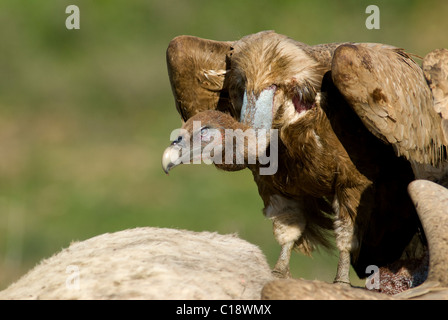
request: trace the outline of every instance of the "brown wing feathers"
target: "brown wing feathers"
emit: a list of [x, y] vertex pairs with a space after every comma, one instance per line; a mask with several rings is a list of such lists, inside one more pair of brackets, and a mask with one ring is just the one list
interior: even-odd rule
[[436, 49], [426, 55], [423, 61], [423, 70], [434, 97], [434, 107], [436, 111], [442, 115], [442, 127], [446, 144], [448, 146], [448, 49]]
[[218, 41], [203, 39], [192, 36], [178, 36], [171, 41], [168, 47], [166, 54], [167, 64], [169, 77], [177, 109], [184, 121], [201, 111], [217, 109], [234, 115], [228, 96], [225, 84], [226, 72], [229, 69], [227, 55], [231, 52], [233, 42]]
[[446, 155], [440, 115], [434, 110], [432, 94], [427, 84], [422, 70], [406, 53], [399, 49], [379, 44], [360, 44], [358, 45], [342, 45], [334, 52], [332, 67], [332, 77], [336, 86], [361, 119], [366, 127], [376, 136], [386, 142], [393, 144], [399, 155], [404, 155], [407, 159], [436, 166], [446, 160]]

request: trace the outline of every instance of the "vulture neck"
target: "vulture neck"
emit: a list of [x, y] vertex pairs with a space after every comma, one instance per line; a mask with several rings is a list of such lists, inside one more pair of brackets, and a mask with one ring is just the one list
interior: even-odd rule
[[222, 140], [223, 144], [222, 163], [215, 165], [220, 169], [227, 171], [235, 171], [243, 169], [247, 167], [257, 167], [260, 163], [265, 165], [267, 156], [266, 152], [271, 141], [271, 131], [269, 130], [258, 128], [253, 128], [232, 118], [232, 120], [224, 126], [225, 132]]

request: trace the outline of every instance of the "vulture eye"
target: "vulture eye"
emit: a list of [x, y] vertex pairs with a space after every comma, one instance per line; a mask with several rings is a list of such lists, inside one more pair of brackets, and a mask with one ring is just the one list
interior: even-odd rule
[[172, 145], [175, 145], [181, 142], [183, 138], [182, 136], [178, 136], [177, 139], [172, 142]]
[[206, 137], [207, 136], [209, 132], [209, 128], [207, 127], [203, 127], [201, 130], [201, 135], [202, 137]]

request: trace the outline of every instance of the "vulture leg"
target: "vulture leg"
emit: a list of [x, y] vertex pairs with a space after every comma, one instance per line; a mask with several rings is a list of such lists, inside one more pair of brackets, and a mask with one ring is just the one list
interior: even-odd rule
[[355, 228], [354, 223], [352, 218], [355, 214], [354, 208], [358, 208], [361, 194], [357, 188], [345, 188], [339, 191], [333, 201], [333, 206], [336, 216], [334, 223], [334, 227], [336, 238], [336, 245], [339, 251], [339, 258], [336, 277], [335, 278], [334, 283], [345, 284], [350, 285], [349, 272], [350, 271], [351, 255], [352, 251], [356, 250], [356, 237], [354, 233]]
[[342, 250], [344, 251], [340, 251], [338, 265], [337, 270], [337, 274], [335, 278], [334, 283], [348, 285], [350, 285], [349, 273], [350, 265], [350, 254], [351, 253], [346, 250]]
[[291, 276], [289, 266], [290, 259], [292, 251], [294, 245], [294, 241], [289, 241], [282, 246], [280, 255], [272, 272], [273, 275], [278, 278], [291, 278]]
[[336, 240], [336, 244], [339, 250], [339, 257], [336, 276], [334, 280], [334, 283], [350, 285], [349, 275], [351, 259], [350, 260], [351, 245], [353, 234], [353, 224], [350, 219], [337, 219], [335, 222]]
[[282, 278], [290, 278], [291, 276], [289, 268], [289, 263], [292, 250], [296, 244], [300, 242], [300, 239], [305, 229], [306, 223], [305, 217], [303, 216], [300, 204], [293, 200], [287, 199], [278, 195], [270, 196], [269, 205], [264, 210], [265, 215], [273, 221], [273, 232], [277, 241], [282, 247], [280, 255], [276, 264], [272, 272], [275, 277]]

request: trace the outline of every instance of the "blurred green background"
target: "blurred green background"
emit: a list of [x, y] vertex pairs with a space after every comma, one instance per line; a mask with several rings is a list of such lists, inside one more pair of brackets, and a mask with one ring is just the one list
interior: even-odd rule
[[[73, 241], [83, 240], [99, 234], [141, 226], [152, 226], [233, 233], [261, 247], [272, 267], [280, 250], [272, 235], [271, 224], [261, 213], [262, 203], [250, 172], [225, 173], [207, 165], [179, 167], [166, 176], [161, 169], [161, 154], [168, 144], [171, 131], [181, 125], [180, 119], [175, 109], [166, 69], [165, 50], [170, 40], [177, 35], [186, 34], [217, 40], [236, 40], [247, 34], [270, 29], [310, 44], [345, 41], [390, 43], [422, 56], [437, 47], [448, 47], [448, 1], [398, 1], [273, 1], [253, 0], [247, 1], [119, 0], [1, 0], [0, 8], [0, 290], [17, 279], [41, 260], [68, 246]], [[292, 276], [331, 281], [335, 275], [337, 259], [334, 252], [320, 252], [309, 258], [294, 253], [292, 260]], [[380, 30], [367, 30], [365, 7], [374, 3], [380, 7]], [[65, 8], [71, 4], [79, 5], [81, 30], [67, 30]]]

